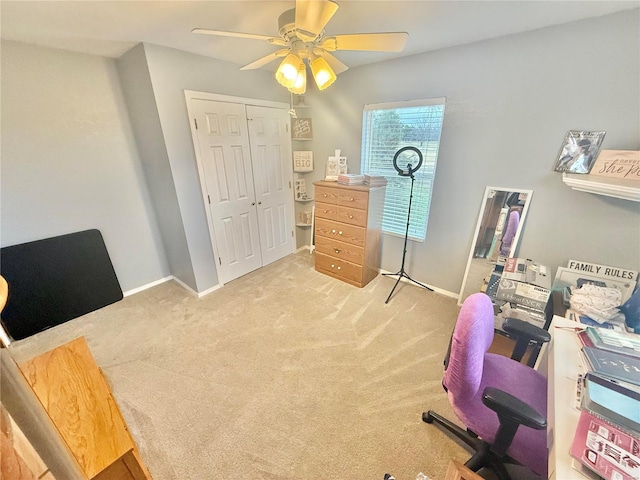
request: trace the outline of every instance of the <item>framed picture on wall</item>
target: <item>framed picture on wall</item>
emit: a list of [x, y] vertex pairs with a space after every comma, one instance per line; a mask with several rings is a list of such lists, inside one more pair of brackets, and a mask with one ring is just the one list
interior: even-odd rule
[[578, 173], [585, 174], [589, 173], [598, 156], [599, 151], [606, 132], [602, 131], [572, 131], [567, 132], [553, 170], [557, 172]]

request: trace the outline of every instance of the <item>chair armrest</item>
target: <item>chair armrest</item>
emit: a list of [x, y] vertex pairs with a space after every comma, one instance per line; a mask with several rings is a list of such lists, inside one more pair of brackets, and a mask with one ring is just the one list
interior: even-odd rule
[[538, 342], [543, 343], [550, 341], [550, 335], [548, 331], [519, 319], [508, 317], [503, 321], [503, 329], [508, 333], [524, 338]]
[[483, 392], [482, 400], [484, 405], [497, 413], [500, 418], [510, 420], [537, 430], [541, 430], [547, 427], [546, 418], [524, 402], [510, 394], [494, 387], [487, 387]]
[[[519, 319], [508, 317], [503, 321], [503, 329], [510, 334], [516, 336], [516, 343], [511, 356], [512, 359], [519, 362], [522, 360], [530, 341], [533, 341], [540, 345], [543, 343], [550, 341], [550, 335], [548, 331], [528, 323]], [[535, 359], [535, 355], [531, 355], [529, 366], [533, 367], [533, 362]]]

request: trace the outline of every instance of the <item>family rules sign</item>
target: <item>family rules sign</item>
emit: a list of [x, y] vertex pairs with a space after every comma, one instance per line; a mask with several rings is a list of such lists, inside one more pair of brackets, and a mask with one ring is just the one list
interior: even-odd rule
[[567, 267], [570, 270], [594, 275], [599, 277], [637, 282], [638, 276], [638, 272], [621, 268], [597, 264], [573, 260], [569, 260]]

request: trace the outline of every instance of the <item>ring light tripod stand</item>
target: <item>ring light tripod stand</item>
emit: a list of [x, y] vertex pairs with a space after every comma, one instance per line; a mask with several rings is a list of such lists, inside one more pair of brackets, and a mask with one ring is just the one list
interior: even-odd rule
[[[432, 289], [413, 279], [405, 272], [405, 261], [407, 250], [407, 245], [410, 222], [410, 217], [412, 200], [414, 183], [415, 179], [414, 174], [421, 166], [423, 162], [423, 156], [419, 149], [410, 146], [404, 147], [397, 151], [393, 159], [394, 167], [400, 176], [409, 176], [411, 179], [411, 185], [408, 209], [406, 231], [404, 241], [404, 246], [401, 267], [399, 271], [395, 274], [387, 273], [381, 275], [393, 276], [397, 275], [398, 279], [385, 302], [386, 305], [389, 301], [400, 281], [403, 277], [420, 286], [428, 290], [433, 291]], [[418, 164], [414, 167], [412, 163], [407, 163], [406, 169], [400, 168], [398, 164], [398, 159], [400, 155], [408, 151], [415, 153], [418, 158]]]

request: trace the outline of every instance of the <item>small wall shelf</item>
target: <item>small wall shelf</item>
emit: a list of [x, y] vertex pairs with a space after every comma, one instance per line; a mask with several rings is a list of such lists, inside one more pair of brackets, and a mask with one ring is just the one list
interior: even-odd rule
[[640, 202], [640, 180], [623, 179], [591, 175], [563, 173], [563, 182], [570, 187], [575, 190], [638, 202]]
[[294, 201], [298, 202], [303, 203], [315, 201], [314, 200], [313, 198], [308, 198], [306, 199], [297, 199]]
[[296, 226], [299, 227], [311, 227], [312, 225], [313, 224], [297, 223], [296, 222]]

